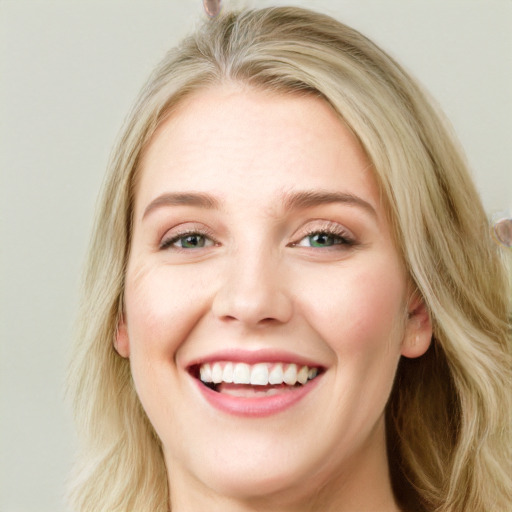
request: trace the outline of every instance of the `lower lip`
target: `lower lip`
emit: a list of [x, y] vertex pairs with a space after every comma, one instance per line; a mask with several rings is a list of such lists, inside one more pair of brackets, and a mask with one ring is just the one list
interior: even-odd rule
[[282, 393], [269, 396], [245, 397], [234, 396], [214, 391], [203, 384], [197, 379], [195, 379], [202, 394], [209, 403], [211, 405], [219, 410], [233, 415], [251, 417], [263, 417], [279, 413], [290, 408], [299, 402], [309, 394], [317, 385], [321, 377], [317, 377], [304, 385]]

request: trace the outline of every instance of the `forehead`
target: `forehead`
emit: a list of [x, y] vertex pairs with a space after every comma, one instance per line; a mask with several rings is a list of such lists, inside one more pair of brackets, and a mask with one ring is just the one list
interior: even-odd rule
[[360, 144], [327, 102], [313, 95], [273, 93], [235, 84], [198, 91], [184, 99], [155, 133], [145, 151], [140, 166], [140, 179], [137, 187], [136, 202], [147, 201], [157, 194], [175, 189], [203, 191], [224, 197], [228, 195], [268, 197], [294, 188], [347, 189], [352, 193], [362, 194], [374, 202], [379, 202], [376, 184], [370, 164]]

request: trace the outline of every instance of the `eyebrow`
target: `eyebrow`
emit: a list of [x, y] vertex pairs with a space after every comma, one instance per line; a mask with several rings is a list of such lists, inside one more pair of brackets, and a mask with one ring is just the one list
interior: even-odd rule
[[[319, 190], [320, 191], [307, 191], [291, 192], [284, 195], [283, 206], [285, 211], [287, 211], [310, 208], [324, 204], [339, 203], [360, 207], [377, 218], [377, 213], [372, 205], [358, 196], [349, 193], [335, 192]], [[142, 217], [143, 219], [153, 211], [161, 207], [176, 206], [191, 206], [206, 209], [220, 209], [221, 205], [217, 199], [209, 194], [192, 192], [182, 192], [180, 193], [165, 193], [159, 196], [149, 203], [145, 209]]]
[[182, 193], [165, 193], [159, 196], [149, 203], [145, 209], [142, 217], [143, 219], [153, 211], [161, 207], [168, 206], [192, 206], [207, 209], [219, 209], [220, 205], [219, 201], [209, 194], [199, 193], [191, 193], [186, 192]]
[[340, 203], [352, 206], [356, 206], [360, 207], [372, 215], [377, 217], [376, 211], [372, 205], [358, 196], [348, 193], [325, 191], [322, 190], [318, 191], [304, 191], [287, 194], [284, 200], [284, 207], [286, 210], [303, 209], [318, 206], [323, 204]]

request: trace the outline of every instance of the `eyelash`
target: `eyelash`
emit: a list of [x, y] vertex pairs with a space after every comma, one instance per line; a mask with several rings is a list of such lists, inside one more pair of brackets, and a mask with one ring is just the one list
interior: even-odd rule
[[205, 229], [191, 229], [179, 233], [169, 238], [164, 238], [160, 244], [159, 249], [163, 250], [172, 248], [174, 250], [183, 250], [187, 251], [192, 250], [181, 247], [173, 247], [173, 245], [180, 240], [192, 236], [196, 236], [203, 237], [213, 242], [213, 245], [216, 245], [216, 241], [214, 240], [210, 231]]
[[[344, 248], [346, 249], [357, 245], [356, 241], [348, 231], [339, 225], [331, 222], [322, 227], [309, 230], [301, 235], [300, 241], [289, 244], [290, 247], [301, 247], [300, 243], [304, 240], [315, 235], [326, 235], [336, 240], [331, 246], [321, 247], [316, 247], [319, 249], [339, 249]], [[164, 238], [159, 247], [160, 250], [172, 249], [179, 251], [189, 251], [193, 248], [173, 247], [178, 241], [191, 236], [195, 236], [202, 237], [211, 241], [215, 245], [217, 244], [210, 231], [205, 229], [191, 229], [179, 233], [167, 239]], [[315, 247], [309, 246], [311, 249]]]
[[[293, 247], [301, 246], [299, 245], [303, 240], [316, 235], [326, 235], [335, 239], [336, 240], [332, 246], [322, 247], [325, 249], [332, 249], [334, 246], [334, 250], [343, 248], [345, 249], [357, 245], [357, 243], [353, 236], [343, 227], [335, 223], [329, 222], [324, 226], [317, 228], [311, 229], [302, 235], [299, 241], [289, 244]], [[314, 247], [308, 246], [311, 248], [316, 248]]]

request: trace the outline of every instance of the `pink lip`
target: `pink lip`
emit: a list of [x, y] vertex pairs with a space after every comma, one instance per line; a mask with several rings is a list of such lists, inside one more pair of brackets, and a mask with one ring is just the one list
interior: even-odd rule
[[322, 376], [319, 376], [304, 385], [282, 393], [270, 396], [248, 397], [237, 397], [217, 392], [204, 385], [199, 379], [195, 379], [199, 390], [208, 403], [220, 411], [239, 416], [252, 417], [264, 417], [281, 412], [291, 407], [301, 400], [315, 388]]
[[306, 384], [271, 396], [241, 397], [225, 394], [212, 390], [201, 382], [194, 370], [202, 364], [220, 361], [243, 362], [249, 364], [255, 364], [261, 362], [274, 363], [272, 362], [295, 363], [296, 365], [314, 367], [324, 371], [325, 366], [316, 362], [293, 353], [263, 349], [250, 351], [231, 350], [217, 352], [191, 361], [186, 365], [186, 369], [194, 380], [201, 394], [209, 404], [221, 411], [235, 415], [249, 417], [263, 417], [278, 413], [291, 407], [300, 401], [315, 389], [322, 376], [321, 374]]

